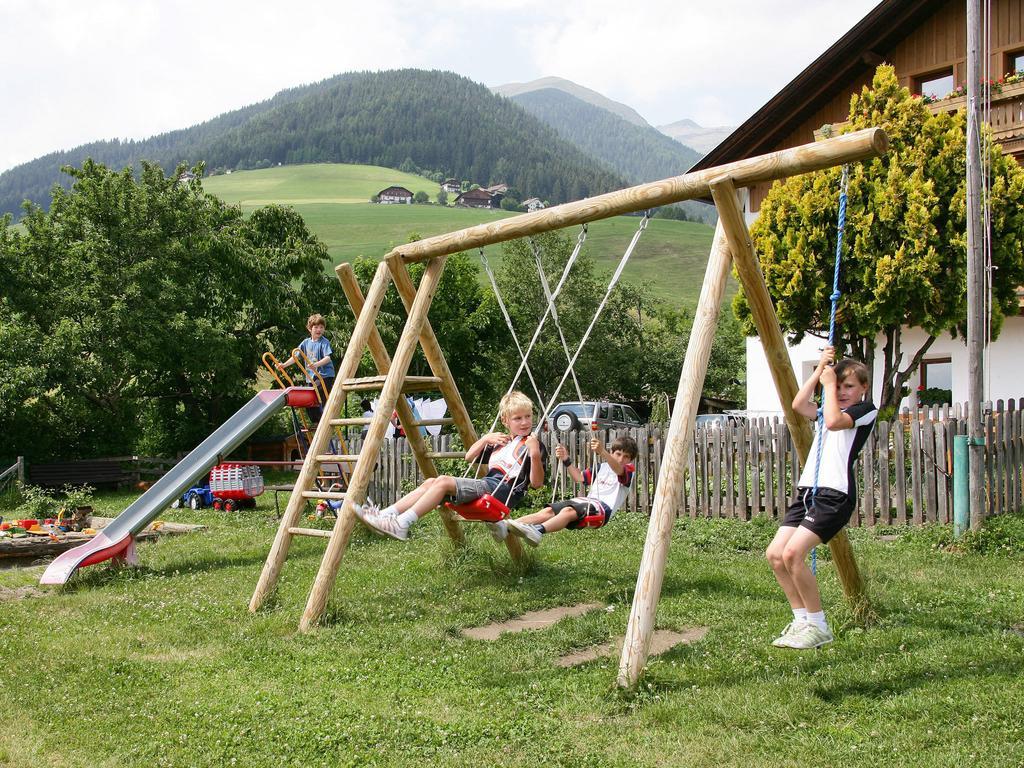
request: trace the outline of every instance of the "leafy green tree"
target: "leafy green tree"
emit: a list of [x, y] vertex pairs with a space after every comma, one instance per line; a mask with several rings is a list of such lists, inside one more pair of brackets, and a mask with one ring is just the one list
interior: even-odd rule
[[311, 310], [325, 308], [338, 290], [324, 270], [327, 253], [293, 210], [271, 205], [247, 217], [202, 191], [200, 166], [193, 180], [178, 182], [183, 166], [167, 177], [157, 165], [144, 164], [138, 181], [130, 169], [117, 172], [88, 160], [80, 169], [66, 168], [74, 181], [71, 191], [56, 188], [50, 212], [28, 205], [22, 231], [0, 226], [0, 280], [5, 285], [0, 311], [0, 362], [8, 373], [0, 387], [0, 429], [7, 442], [29, 457], [84, 457], [142, 450], [169, 453], [193, 447], [251, 395], [253, 375], [263, 350], [293, 345]]
[[442, 189], [436, 194], [436, 200], [439, 205], [443, 206], [447, 206], [448, 202], [448, 194], [446, 190]]
[[429, 198], [428, 194], [424, 191], [420, 190], [415, 193], [413, 199], [414, 203], [419, 204], [425, 204], [429, 202]]
[[[922, 102], [898, 84], [893, 67], [884, 65], [877, 69], [871, 86], [851, 98], [849, 131], [880, 125], [889, 135], [888, 154], [850, 167], [848, 205], [841, 268], [841, 298], [837, 318], [838, 342], [845, 352], [872, 364], [878, 342], [882, 345], [882, 380], [880, 407], [897, 407], [905, 384], [937, 337], [943, 333], [962, 334], [966, 318], [965, 113], [932, 115]], [[775, 183], [751, 232], [782, 327], [798, 340], [808, 333], [827, 338], [835, 252], [835, 232], [841, 169], [832, 169]], [[994, 334], [998, 331], [1003, 315], [1017, 311], [1016, 287], [1024, 283], [1024, 172], [993, 143], [991, 153], [992, 262], [996, 269], [993, 290]], [[916, 349], [905, 349], [903, 328], [916, 327], [925, 330], [926, 340]], [[733, 307], [749, 331], [752, 327], [746, 298], [740, 290]]]

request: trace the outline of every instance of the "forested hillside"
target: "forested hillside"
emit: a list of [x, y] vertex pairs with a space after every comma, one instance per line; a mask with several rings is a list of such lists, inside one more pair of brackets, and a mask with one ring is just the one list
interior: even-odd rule
[[[701, 154], [667, 136], [650, 126], [638, 126], [607, 110], [581, 100], [560, 89], [546, 88], [519, 94], [510, 98], [586, 153], [602, 161], [633, 184], [657, 180], [681, 174], [701, 158]], [[699, 220], [713, 220], [714, 211], [708, 206], [693, 202], [682, 205], [690, 217]]]
[[324, 162], [366, 163], [439, 176], [451, 176], [483, 184], [505, 182], [525, 196], [535, 196], [555, 203], [587, 197], [624, 186], [624, 180], [507, 99], [494, 95], [484, 86], [452, 73], [414, 69], [374, 73], [347, 73], [315, 84], [283, 91], [268, 101], [226, 114], [202, 124], [140, 141], [102, 141], [46, 156], [0, 174], [0, 212], [17, 212], [24, 198], [48, 206], [51, 185], [70, 181], [58, 171], [63, 164], [78, 166], [88, 157], [112, 167], [126, 167], [146, 158], [171, 171], [178, 163], [205, 162], [209, 173], [224, 169], [255, 169], [280, 164]]

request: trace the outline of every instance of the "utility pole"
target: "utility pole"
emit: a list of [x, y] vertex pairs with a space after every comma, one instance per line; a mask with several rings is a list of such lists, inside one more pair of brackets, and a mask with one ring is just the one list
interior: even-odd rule
[[970, 523], [972, 530], [980, 528], [986, 515], [986, 496], [984, 482], [985, 438], [983, 433], [981, 405], [984, 394], [984, 377], [983, 362], [985, 331], [985, 267], [982, 246], [981, 192], [982, 188], [980, 110], [983, 91], [981, 57], [982, 42], [980, 0], [967, 0], [966, 14], [967, 30], [967, 141], [966, 151], [967, 197], [967, 313], [968, 389], [968, 426], [970, 510]]

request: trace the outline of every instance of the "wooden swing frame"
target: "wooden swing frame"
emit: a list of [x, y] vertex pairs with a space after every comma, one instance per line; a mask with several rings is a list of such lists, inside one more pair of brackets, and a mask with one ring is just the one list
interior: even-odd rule
[[[320, 536], [330, 539], [299, 626], [306, 632], [321, 619], [356, 520], [355, 506], [363, 503], [393, 409], [397, 411], [422, 474], [428, 478], [438, 475], [433, 459], [454, 457], [429, 450], [402, 392], [438, 389], [446, 400], [453, 417], [429, 422], [453, 424], [468, 447], [477, 435], [426, 315], [449, 254], [695, 198], [713, 197], [719, 216], [680, 378], [622, 652], [617, 681], [624, 688], [635, 687], [648, 656], [692, 433], [725, 287], [732, 265], [736, 266], [800, 460], [805, 462], [812, 440], [811, 423], [796, 414], [790, 405], [799, 387], [744, 217], [737, 190], [753, 185], [881, 156], [889, 144], [883, 129], [871, 128], [820, 141], [421, 240], [394, 248], [380, 264], [364, 298], [349, 264], [341, 264], [335, 271], [357, 320], [334, 386], [249, 606], [254, 612], [263, 605], [275, 587], [294, 535]], [[332, 531], [295, 527], [307, 499], [327, 497], [313, 487], [320, 462], [355, 462], [341, 510]], [[845, 595], [859, 616], [869, 611], [864, 586], [845, 532], [829, 542]], [[375, 323], [390, 282], [394, 282], [409, 315], [393, 358], [389, 357]], [[333, 427], [359, 424], [369, 428], [360, 455], [325, 455]], [[347, 392], [380, 389], [378, 408], [371, 419], [337, 419]], [[434, 376], [413, 378], [406, 374], [417, 346], [421, 347]], [[459, 545], [464, 540], [458, 517], [442, 506], [439, 511], [448, 536]], [[368, 346], [380, 376], [354, 379], [363, 352]], [[427, 261], [419, 286], [414, 285], [406, 264]], [[513, 559], [522, 556], [517, 537], [505, 540]]]

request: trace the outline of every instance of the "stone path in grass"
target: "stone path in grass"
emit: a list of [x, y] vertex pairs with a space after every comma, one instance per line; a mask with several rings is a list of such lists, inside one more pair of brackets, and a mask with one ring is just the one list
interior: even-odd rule
[[[497, 640], [501, 634], [543, 629], [567, 617], [578, 616], [602, 607], [602, 603], [585, 603], [572, 606], [563, 606], [530, 612], [512, 620], [463, 630], [463, 636], [478, 640]], [[652, 639], [650, 656], [657, 656], [681, 644], [690, 644], [700, 641], [709, 632], [709, 627], [690, 627], [681, 632], [670, 630], [657, 630]], [[563, 668], [574, 667], [605, 656], [616, 655], [621, 651], [623, 637], [618, 640], [575, 651], [559, 658], [556, 663]]]
[[[702, 639], [709, 632], [709, 627], [690, 627], [681, 632], [669, 630], [656, 630], [653, 637], [649, 654], [651, 657], [659, 655], [681, 644], [692, 644]], [[559, 666], [565, 668], [574, 667], [602, 657], [613, 655], [618, 656], [622, 647], [624, 637], [615, 641], [572, 652], [559, 658], [555, 663]]]
[[496, 640], [501, 634], [543, 629], [554, 624], [563, 618], [577, 616], [602, 607], [602, 603], [584, 603], [571, 606], [563, 606], [526, 613], [519, 617], [505, 622], [495, 623], [481, 627], [463, 629], [462, 634], [466, 637], [478, 640]]

